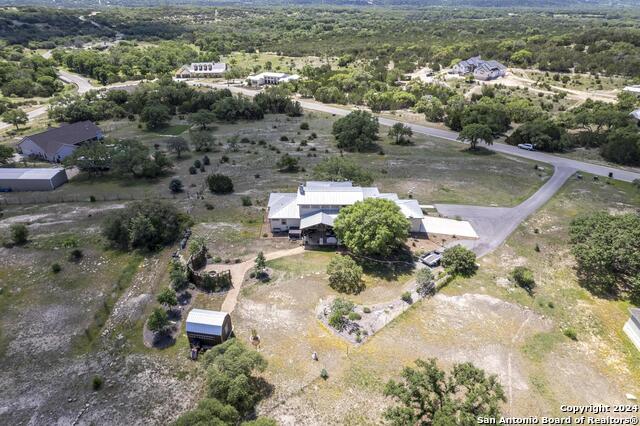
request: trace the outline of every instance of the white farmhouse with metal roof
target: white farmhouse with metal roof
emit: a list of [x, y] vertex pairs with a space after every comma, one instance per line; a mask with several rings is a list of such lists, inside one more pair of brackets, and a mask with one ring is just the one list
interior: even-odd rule
[[268, 219], [273, 233], [288, 232], [293, 235], [305, 234], [305, 242], [309, 244], [327, 245], [335, 245], [337, 241], [332, 231], [334, 221], [342, 207], [349, 206], [368, 198], [380, 198], [389, 200], [395, 203], [410, 222], [412, 232], [421, 232], [423, 215], [421, 208], [416, 200], [408, 199], [402, 200], [394, 193], [380, 193], [378, 188], [353, 186], [351, 182], [333, 182], [309, 181], [304, 185], [300, 185], [296, 193], [271, 193], [268, 204]]
[[228, 339], [232, 331], [231, 319], [228, 313], [219, 311], [214, 311], [194, 308], [189, 312], [186, 322], [186, 331], [190, 345], [193, 347], [209, 347], [223, 342]]

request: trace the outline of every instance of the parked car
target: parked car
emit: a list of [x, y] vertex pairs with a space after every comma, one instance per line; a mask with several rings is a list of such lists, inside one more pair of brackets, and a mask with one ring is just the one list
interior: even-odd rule
[[523, 143], [525, 144], [517, 144], [518, 148], [530, 151], [534, 151], [535, 149], [533, 144], [527, 143]]
[[438, 253], [434, 252], [425, 255], [420, 258], [420, 261], [427, 266], [432, 267], [430, 268], [436, 267], [439, 265], [442, 258], [442, 255]]

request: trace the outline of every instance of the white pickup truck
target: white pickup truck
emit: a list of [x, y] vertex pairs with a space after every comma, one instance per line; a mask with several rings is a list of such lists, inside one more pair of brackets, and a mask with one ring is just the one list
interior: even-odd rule
[[518, 148], [531, 151], [534, 151], [535, 149], [533, 144], [525, 143], [523, 144], [517, 144]]

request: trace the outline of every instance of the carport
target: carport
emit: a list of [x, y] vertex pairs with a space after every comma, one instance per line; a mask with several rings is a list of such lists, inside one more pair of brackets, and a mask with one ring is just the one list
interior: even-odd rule
[[421, 232], [425, 232], [428, 234], [436, 234], [449, 235], [466, 238], [480, 238], [469, 222], [429, 216], [425, 216], [422, 220]]

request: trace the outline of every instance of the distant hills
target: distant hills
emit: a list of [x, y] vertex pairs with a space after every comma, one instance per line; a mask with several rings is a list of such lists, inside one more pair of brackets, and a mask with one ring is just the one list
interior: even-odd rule
[[640, 6], [640, 0], [496, 0], [0, 0], [0, 5], [20, 6], [31, 5], [94, 8], [113, 6], [129, 6], [133, 7], [191, 5], [198, 6], [229, 5], [284, 6], [360, 6], [364, 7], [377, 6], [399, 6], [414, 7], [437, 6], [462, 7], [513, 8], [555, 8], [559, 9], [580, 8], [600, 8], [633, 7]]

